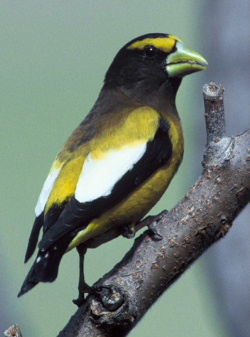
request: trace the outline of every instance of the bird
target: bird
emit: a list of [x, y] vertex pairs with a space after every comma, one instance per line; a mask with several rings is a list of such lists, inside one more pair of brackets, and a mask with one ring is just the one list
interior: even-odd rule
[[206, 69], [207, 61], [198, 53], [185, 47], [183, 41], [174, 35], [162, 33], [150, 33], [138, 37], [125, 44], [116, 55], [105, 75], [103, 86], [93, 107], [63, 146], [56, 158], [45, 181], [35, 209], [36, 216], [29, 239], [25, 259], [25, 264], [37, 249], [37, 256], [22, 286], [18, 296], [25, 294], [40, 282], [53, 282], [58, 276], [59, 265], [64, 254], [76, 248], [79, 254], [79, 269], [78, 298], [74, 303], [79, 304], [84, 298], [84, 293], [89, 293], [91, 288], [85, 281], [83, 268], [85, 252], [89, 248], [95, 248], [122, 234], [127, 228], [133, 230], [162, 196], [179, 167], [183, 157], [184, 140], [180, 118], [175, 103], [176, 95], [183, 77], [189, 74]]

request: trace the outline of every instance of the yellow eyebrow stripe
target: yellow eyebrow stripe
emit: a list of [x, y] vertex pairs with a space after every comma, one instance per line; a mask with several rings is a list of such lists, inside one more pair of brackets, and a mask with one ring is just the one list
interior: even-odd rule
[[179, 38], [173, 35], [169, 35], [165, 37], [151, 38], [146, 38], [142, 40], [137, 41], [128, 46], [127, 49], [138, 49], [142, 50], [145, 46], [150, 45], [151, 45], [161, 50], [166, 53], [168, 53], [172, 51], [175, 45], [176, 41], [182, 42]]

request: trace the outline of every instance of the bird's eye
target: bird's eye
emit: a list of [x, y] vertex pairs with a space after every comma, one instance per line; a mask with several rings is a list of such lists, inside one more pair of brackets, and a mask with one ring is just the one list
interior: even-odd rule
[[146, 46], [144, 49], [144, 55], [150, 58], [154, 57], [156, 53], [156, 48], [153, 46]]

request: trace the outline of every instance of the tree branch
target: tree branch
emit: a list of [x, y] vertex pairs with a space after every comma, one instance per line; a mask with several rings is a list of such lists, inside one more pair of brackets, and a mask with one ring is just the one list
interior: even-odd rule
[[223, 95], [224, 89], [221, 84], [217, 84], [213, 82], [208, 83], [203, 86], [203, 93], [205, 109], [205, 116], [207, 135], [207, 145], [212, 141], [217, 138], [221, 138], [225, 136], [225, 117], [224, 108]]
[[9, 337], [22, 337], [22, 336], [19, 326], [14, 324], [5, 331], [4, 332], [4, 336]]
[[[150, 227], [157, 231], [157, 236], [150, 230], [145, 232], [136, 239], [132, 248], [119, 263], [107, 274], [94, 285], [100, 288], [97, 293], [88, 296], [83, 306], [78, 309], [63, 330], [59, 333], [58, 337], [103, 336], [126, 336], [133, 328], [157, 299], [204, 251], [228, 232], [235, 218], [250, 200], [250, 130], [231, 138], [225, 136], [225, 124], [223, 102], [223, 87], [212, 82], [203, 87], [204, 93], [205, 113], [208, 143], [203, 162], [203, 172], [191, 189], [177, 205], [170, 212], [164, 212], [154, 220]], [[148, 224], [148, 220], [139, 224], [137, 229]]]

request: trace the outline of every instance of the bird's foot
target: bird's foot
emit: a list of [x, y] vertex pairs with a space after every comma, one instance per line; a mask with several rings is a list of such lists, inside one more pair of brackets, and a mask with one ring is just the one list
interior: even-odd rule
[[99, 286], [91, 286], [93, 287], [88, 286], [84, 289], [85, 290], [81, 292], [80, 291], [77, 299], [73, 300], [73, 303], [77, 305], [78, 307], [82, 306], [85, 300], [85, 296], [84, 295], [85, 293], [97, 295], [102, 303], [103, 306], [110, 311], [114, 311], [118, 309], [124, 302], [124, 295], [119, 287], [111, 285], [101, 285]]
[[143, 222], [145, 221], [149, 231], [153, 234], [152, 236], [153, 240], [158, 241], [163, 239], [162, 235], [158, 233], [157, 226], [159, 222], [168, 212], [167, 210], [163, 210], [159, 215], [155, 216], [149, 216], [143, 220]]
[[134, 238], [136, 230], [135, 232], [135, 225], [133, 224], [129, 224], [131, 225], [127, 225], [122, 228], [122, 236], [129, 239]]
[[84, 293], [79, 293], [78, 297], [77, 299], [73, 299], [72, 302], [79, 307], [84, 303], [85, 299]]
[[78, 297], [77, 299], [73, 299], [72, 302], [79, 307], [84, 303], [85, 299], [85, 293], [90, 294], [90, 293], [94, 293], [95, 291], [94, 287], [92, 287], [88, 286], [86, 283], [80, 287], [79, 288]]

